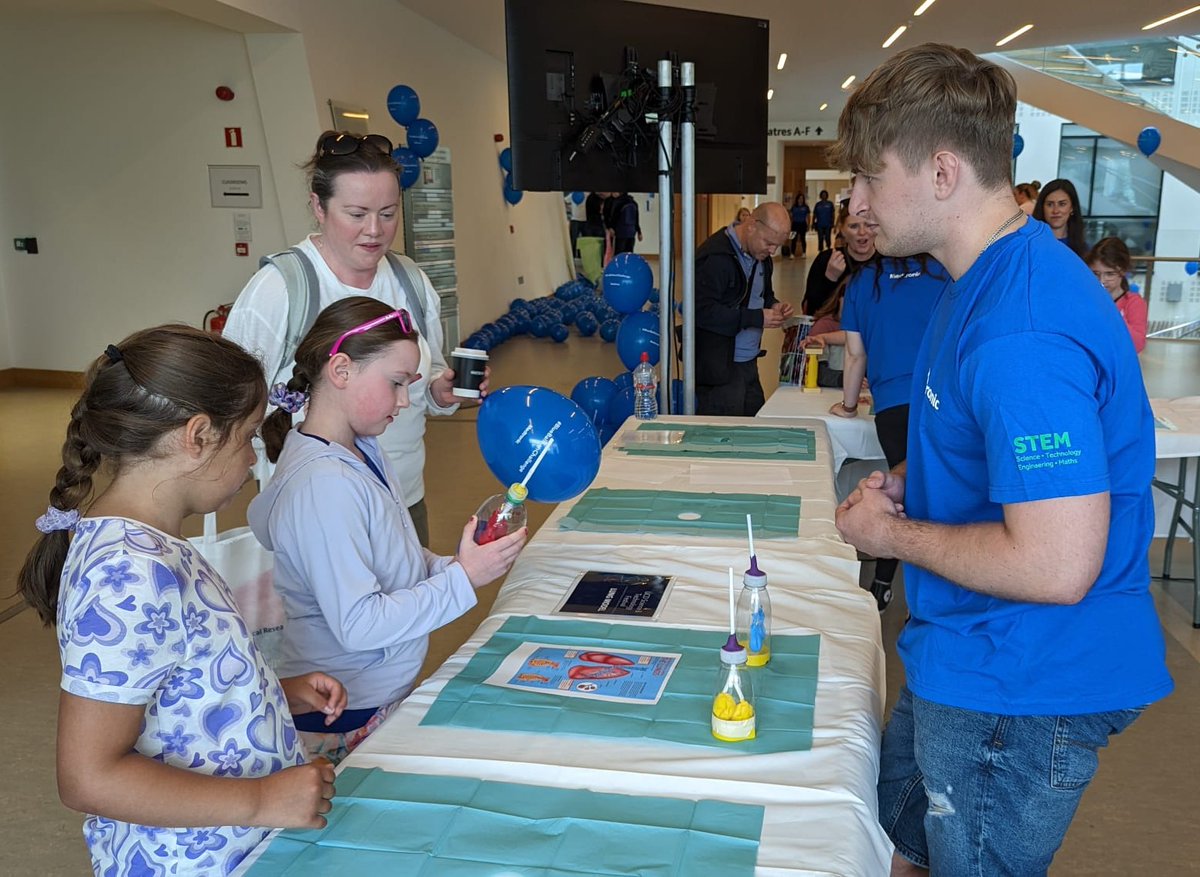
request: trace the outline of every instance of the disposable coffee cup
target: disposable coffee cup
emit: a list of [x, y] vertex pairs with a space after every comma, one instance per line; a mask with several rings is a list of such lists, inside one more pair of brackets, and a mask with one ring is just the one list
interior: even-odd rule
[[464, 398], [478, 399], [481, 394], [479, 389], [484, 379], [486, 366], [489, 357], [486, 351], [470, 348], [456, 347], [451, 353], [454, 375], [453, 395]]

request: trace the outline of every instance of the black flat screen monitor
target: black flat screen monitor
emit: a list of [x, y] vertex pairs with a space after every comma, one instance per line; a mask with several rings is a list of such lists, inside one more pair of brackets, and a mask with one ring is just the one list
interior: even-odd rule
[[[658, 186], [657, 142], [653, 124], [612, 116], [622, 127], [619, 145], [580, 147], [588, 119], [595, 120], [621, 100], [621, 88], [629, 84], [630, 59], [649, 72], [649, 81], [657, 83], [657, 61], [667, 57], [695, 63], [696, 93], [695, 187], [698, 193], [766, 193], [767, 92], [769, 63], [769, 22], [759, 19], [618, 0], [506, 0], [509, 105], [514, 187], [530, 191], [596, 191], [657, 192]], [[678, 192], [678, 156], [672, 166]]]

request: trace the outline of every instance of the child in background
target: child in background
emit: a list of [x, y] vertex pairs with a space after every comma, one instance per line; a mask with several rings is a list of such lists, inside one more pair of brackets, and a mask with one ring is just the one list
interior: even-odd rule
[[[287, 614], [281, 667], [284, 672], [303, 672], [316, 666], [327, 667], [342, 679], [350, 692], [349, 709], [328, 728], [319, 714], [298, 715], [295, 721], [311, 754], [323, 754], [336, 763], [373, 731], [412, 688], [427, 651], [429, 633], [463, 614], [477, 603], [474, 591], [506, 573], [526, 539], [525, 528], [482, 547], [473, 542], [474, 517], [465, 526], [456, 557], [441, 557], [420, 546], [396, 478], [376, 439], [408, 401], [408, 386], [418, 379], [419, 350], [407, 312], [360, 295], [336, 302], [323, 311], [298, 347], [292, 380], [274, 387], [269, 400], [279, 408], [264, 423], [263, 436], [269, 458], [278, 465], [273, 479], [249, 507], [249, 523], [257, 538], [276, 555], [274, 580]], [[292, 416], [308, 406], [304, 422], [292, 429]]]
[[[58, 790], [65, 806], [88, 813], [83, 829], [96, 873], [226, 874], [274, 827], [323, 828], [333, 793], [333, 769], [326, 763], [305, 764], [288, 707], [317, 712], [334, 722], [346, 703], [339, 681], [318, 672], [280, 682], [253, 644], [226, 585], [181, 535], [182, 519], [226, 506], [247, 479], [254, 456], [250, 441], [263, 418], [265, 383], [258, 361], [228, 340], [184, 326], [165, 326], [136, 333], [101, 356], [86, 372], [83, 394], [73, 408], [49, 509], [36, 523], [42, 534], [19, 573], [21, 592], [46, 624], [56, 623], [63, 669], [57, 747]], [[112, 469], [113, 481], [89, 504], [94, 475], [102, 464]]]
[[1146, 301], [1130, 290], [1127, 276], [1132, 264], [1130, 252], [1124, 242], [1116, 237], [1107, 237], [1098, 242], [1088, 254], [1085, 260], [1091, 270], [1114, 301], [1129, 331], [1136, 351], [1140, 354], [1145, 347], [1148, 322], [1148, 309]]

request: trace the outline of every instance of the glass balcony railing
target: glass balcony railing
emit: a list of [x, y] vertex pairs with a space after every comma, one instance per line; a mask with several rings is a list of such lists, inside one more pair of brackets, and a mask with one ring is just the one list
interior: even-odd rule
[[1148, 307], [1148, 338], [1181, 339], [1200, 342], [1200, 262], [1194, 258], [1134, 256], [1130, 284], [1146, 300]]
[[1192, 36], [1175, 37], [1026, 49], [1005, 53], [1005, 57], [1023, 65], [1114, 99], [1200, 127], [1200, 38]]

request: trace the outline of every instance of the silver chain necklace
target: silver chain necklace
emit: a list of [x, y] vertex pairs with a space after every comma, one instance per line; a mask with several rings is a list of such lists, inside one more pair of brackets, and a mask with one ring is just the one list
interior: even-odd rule
[[988, 239], [980, 250], [980, 256], [1009, 228], [1026, 215], [1022, 209], [1018, 208], [1014, 215], [1007, 219]]

